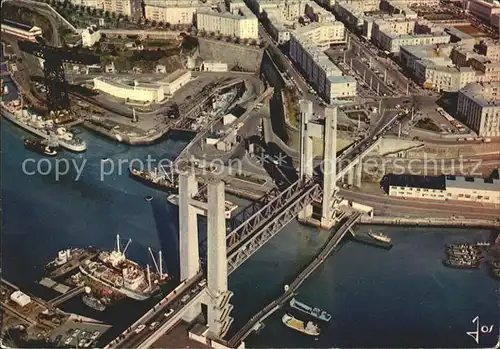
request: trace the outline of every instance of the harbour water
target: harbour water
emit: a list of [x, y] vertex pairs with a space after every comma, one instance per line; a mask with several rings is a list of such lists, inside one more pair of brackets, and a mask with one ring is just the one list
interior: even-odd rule
[[[290, 330], [281, 323], [282, 309], [268, 319], [261, 334], [247, 338], [247, 347], [492, 347], [498, 339], [498, 282], [489, 277], [486, 270], [457, 270], [445, 268], [441, 263], [444, 245], [452, 242], [483, 240], [489, 236], [489, 231], [425, 228], [376, 227], [392, 238], [395, 246], [390, 252], [348, 241], [317, 270], [299, 291], [298, 299], [308, 304], [322, 308], [332, 314], [332, 321], [322, 325], [322, 334], [318, 340]], [[44, 175], [23, 175], [22, 164], [26, 158], [43, 159], [23, 148], [23, 139], [27, 134], [2, 119], [2, 225], [3, 238], [2, 265], [3, 277], [32, 292], [48, 297], [56, 295], [34, 284], [42, 278], [44, 264], [53, 258], [61, 249], [91, 245], [105, 249], [112, 249], [116, 233], [133, 240], [127, 255], [143, 264], [148, 262], [147, 247], [164, 250], [167, 268], [173, 273], [178, 267], [177, 230], [177, 208], [166, 201], [166, 194], [147, 187], [129, 178], [126, 164], [102, 180], [99, 175], [102, 158], [117, 165], [119, 160], [145, 159], [148, 154], [157, 159], [175, 157], [188, 142], [184, 139], [168, 138], [151, 147], [133, 147], [115, 143], [82, 129], [80, 135], [88, 144], [88, 150], [83, 154], [63, 152], [55, 159], [48, 159], [41, 169], [46, 169], [62, 158], [75, 161], [80, 165], [86, 160], [81, 178], [75, 182], [76, 169], [72, 169], [57, 181], [53, 170]], [[236, 329], [263, 306], [279, 295], [284, 287], [311, 259], [328, 237], [328, 233], [293, 222], [230, 276], [229, 287], [235, 294], [233, 298], [235, 323], [231, 329]], [[75, 298], [62, 308], [114, 322], [119, 330], [133, 322], [153, 301], [139, 302], [125, 299], [101, 315], [85, 307]], [[481, 325], [494, 325], [494, 333], [480, 335], [480, 346], [465, 332], [476, 330], [472, 321], [475, 316], [480, 316]], [[148, 202], [143, 198], [150, 194], [154, 199]]]

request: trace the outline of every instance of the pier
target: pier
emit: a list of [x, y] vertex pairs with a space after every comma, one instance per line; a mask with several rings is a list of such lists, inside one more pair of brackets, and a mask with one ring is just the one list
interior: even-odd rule
[[50, 306], [55, 307], [76, 296], [84, 292], [84, 286], [80, 286], [74, 288], [67, 292], [54, 298], [48, 302]]
[[293, 296], [296, 294], [296, 291], [303, 283], [324, 261], [340, 242], [343, 237], [348, 233], [352, 234], [351, 227], [355, 225], [361, 217], [361, 213], [356, 212], [349, 217], [332, 236], [319, 254], [298, 276], [288, 288], [280, 297], [269, 304], [258, 313], [251, 318], [249, 322], [228, 341], [229, 346], [235, 348], [252, 332], [254, 331], [256, 325], [264, 320], [280, 308]]
[[383, 216], [385, 217], [376, 216], [372, 217], [366, 216], [361, 216], [361, 223], [366, 224], [394, 225], [407, 226], [422, 226], [451, 227], [483, 228], [496, 228], [500, 227], [500, 222], [497, 218], [497, 221], [481, 219], [468, 219], [460, 217], [443, 218], [397, 217]]

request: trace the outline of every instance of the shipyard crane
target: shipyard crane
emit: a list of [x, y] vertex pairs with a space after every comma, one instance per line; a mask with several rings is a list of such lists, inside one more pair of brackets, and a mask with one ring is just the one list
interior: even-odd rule
[[21, 50], [44, 60], [43, 66], [44, 72], [44, 81], [46, 92], [47, 105], [49, 112], [54, 112], [62, 110], [69, 110], [69, 99], [64, 69], [64, 63], [70, 63], [84, 65], [92, 65], [100, 63], [100, 57], [94, 55], [78, 52], [78, 48], [70, 48], [54, 47], [46, 45], [42, 37], [37, 37], [38, 43], [27, 41], [18, 41], [18, 45]]

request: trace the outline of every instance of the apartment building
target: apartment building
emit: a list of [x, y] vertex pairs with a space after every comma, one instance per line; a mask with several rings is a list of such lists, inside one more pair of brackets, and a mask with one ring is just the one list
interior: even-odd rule
[[500, 6], [498, 2], [492, 1], [488, 2], [483, 0], [463, 0], [462, 5], [465, 10], [485, 20], [490, 23], [493, 16], [500, 14]]
[[470, 67], [455, 67], [449, 58], [438, 57], [440, 58], [428, 59], [424, 59], [416, 62], [415, 73], [416, 79], [425, 89], [432, 89], [441, 92], [456, 92], [468, 84], [475, 82], [476, 77], [475, 70]]
[[[451, 53], [455, 50], [457, 44], [448, 44], [444, 45], [423, 45], [401, 46], [400, 51], [400, 55], [399, 57], [401, 62], [404, 67], [414, 73], [416, 66], [416, 62], [423, 59], [433, 59], [438, 57], [449, 58]], [[457, 65], [460, 66], [466, 66], [464, 65]]]
[[132, 14], [132, 7], [131, 0], [102, 0], [102, 7], [104, 11], [115, 12], [113, 13], [120, 14], [126, 16], [131, 16]]
[[294, 62], [301, 67], [307, 79], [319, 95], [324, 98], [327, 102], [331, 102], [335, 99], [340, 98], [352, 98], [356, 96], [356, 82], [355, 78], [343, 76], [341, 71], [326, 55], [318, 45], [302, 33], [292, 32], [290, 40], [290, 55]]
[[494, 137], [500, 137], [500, 82], [494, 82], [490, 83], [473, 83], [468, 85], [461, 89], [458, 96], [457, 111], [458, 115], [462, 117], [462, 122], [477, 133], [479, 136]]
[[379, 36], [378, 43], [379, 48], [386, 51], [393, 53], [399, 53], [401, 46], [414, 45], [425, 45], [442, 44], [446, 44], [450, 42], [450, 36], [446, 34], [435, 34], [413, 35], [396, 35], [388, 33], [381, 32]]
[[479, 52], [480, 54], [484, 55], [492, 60], [499, 61], [500, 59], [500, 41], [495, 41], [490, 39], [486, 39], [486, 40], [481, 41], [479, 45], [478, 44]]
[[75, 5], [82, 6], [86, 6], [86, 7], [102, 9], [104, 8], [104, 4], [103, 6], [104, 1], [102, 0], [70, 0], [71, 3]]
[[335, 22], [336, 20], [335, 16], [330, 12], [326, 10], [325, 9], [314, 2], [308, 2], [305, 7], [305, 11], [304, 12], [305, 14], [311, 21], [316, 22], [324, 23], [327, 22]]
[[386, 191], [391, 196], [411, 198], [439, 200], [443, 201], [448, 200], [454, 200], [496, 204], [500, 203], [500, 181], [497, 176], [491, 176], [487, 178], [472, 177], [466, 176], [445, 175], [437, 176], [399, 175], [391, 174], [386, 177], [387, 186]]
[[450, 57], [454, 63], [458, 66], [470, 66], [476, 70], [476, 82], [493, 82], [500, 81], [500, 61], [491, 59], [486, 56], [472, 52], [461, 47], [457, 47], [452, 50]]
[[199, 10], [196, 15], [196, 23], [198, 30], [203, 30], [207, 32], [211, 32], [218, 33], [225, 36], [231, 36], [243, 39], [258, 39], [258, 18], [247, 8], [239, 8], [236, 12], [230, 13], [221, 8], [217, 11], [211, 10]]
[[333, 44], [345, 43], [346, 41], [345, 28], [343, 23], [337, 21], [335, 22], [327, 22], [323, 23], [315, 22], [304, 26], [300, 26], [294, 30], [295, 35], [300, 35], [305, 38], [311, 41], [319, 48], [325, 50]]
[[203, 3], [197, 0], [168, 0], [160, 2], [155, 0], [144, 0], [145, 8], [145, 17], [150, 20], [156, 20], [154, 21], [175, 24], [192, 24], [194, 20], [197, 10], [210, 9], [211, 5], [208, 3]]
[[364, 12], [361, 5], [353, 5], [350, 3], [343, 1], [337, 1], [334, 6], [336, 12], [340, 17], [342, 19], [350, 25], [358, 27], [363, 25], [364, 16]]

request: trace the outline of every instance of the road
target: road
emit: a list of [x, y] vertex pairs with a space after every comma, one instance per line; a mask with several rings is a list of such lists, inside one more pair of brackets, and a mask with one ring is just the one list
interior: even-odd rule
[[[122, 348], [135, 348], [154, 332], [149, 327], [152, 323], [157, 322], [155, 329], [159, 327], [174, 317], [177, 312], [182, 309], [183, 304], [200, 292], [203, 288], [198, 285], [201, 279], [201, 275], [192, 279], [190, 282], [185, 284], [189, 286], [184, 292], [174, 295], [168, 302], [166, 301], [162, 304], [149, 316], [143, 320], [141, 324], [147, 325], [144, 329], [138, 333], [134, 332], [138, 327], [131, 328], [129, 332], [126, 334], [126, 338], [117, 345], [111, 347]], [[182, 300], [187, 294], [189, 299], [184, 299], [184, 303]], [[167, 317], [166, 314], [170, 314]]]
[[450, 202], [444, 202], [432, 200], [420, 200], [396, 198], [381, 194], [364, 193], [351, 190], [341, 189], [338, 195], [349, 200], [353, 200], [376, 208], [377, 212], [382, 213], [391, 213], [393, 216], [395, 212], [408, 212], [414, 215], [422, 214], [423, 215], [454, 215], [463, 216], [467, 218], [475, 218], [490, 219], [494, 220], [500, 217], [500, 209], [492, 207], [491, 205], [479, 205], [476, 203], [465, 203], [456, 201]]
[[276, 44], [272, 38], [266, 31], [264, 27], [259, 22], [259, 35], [266, 44], [267, 42], [269, 50], [273, 52], [275, 56], [279, 57], [287, 68], [287, 73], [293, 80], [295, 84], [298, 88], [302, 95], [300, 98], [310, 100], [313, 104], [313, 112], [317, 115], [324, 115], [324, 107], [320, 105], [323, 103], [319, 100], [318, 96], [310, 92], [310, 87], [287, 56], [278, 48]]

